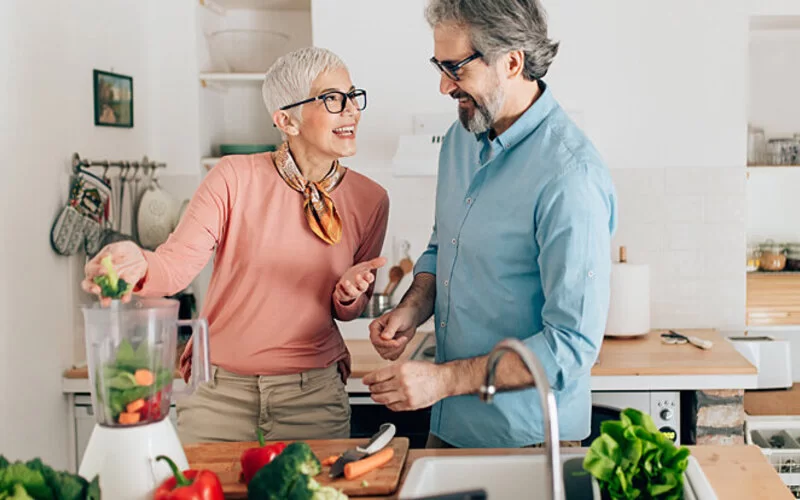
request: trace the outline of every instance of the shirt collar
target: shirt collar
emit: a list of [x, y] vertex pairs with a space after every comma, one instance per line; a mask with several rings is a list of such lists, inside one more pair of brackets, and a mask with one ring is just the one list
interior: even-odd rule
[[510, 149], [525, 138], [539, 126], [556, 106], [556, 103], [549, 88], [544, 81], [539, 80], [539, 85], [542, 91], [536, 102], [525, 111], [511, 126], [493, 141], [489, 141], [489, 135], [488, 131], [476, 135], [476, 139], [485, 144], [490, 143], [494, 146], [498, 144], [501, 149]]

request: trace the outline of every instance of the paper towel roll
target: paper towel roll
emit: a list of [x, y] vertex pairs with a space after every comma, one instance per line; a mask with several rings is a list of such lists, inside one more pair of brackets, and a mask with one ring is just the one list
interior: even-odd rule
[[610, 287], [610, 302], [608, 318], [605, 334], [609, 336], [633, 336], [647, 334], [650, 330], [650, 279], [649, 266], [640, 264], [632, 264], [625, 262], [612, 264]]

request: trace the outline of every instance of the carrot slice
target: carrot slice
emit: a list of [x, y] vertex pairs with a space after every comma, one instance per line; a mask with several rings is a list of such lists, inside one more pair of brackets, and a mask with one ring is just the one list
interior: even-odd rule
[[143, 398], [141, 398], [129, 403], [126, 407], [126, 409], [128, 413], [137, 413], [145, 406], [145, 402]]
[[346, 480], [350, 480], [359, 477], [388, 463], [393, 458], [394, 454], [393, 448], [386, 448], [375, 454], [360, 460], [346, 464], [344, 471]]
[[139, 422], [140, 418], [140, 413], [128, 413], [124, 412], [119, 415], [119, 423], [126, 425], [135, 424]]
[[134, 376], [136, 383], [140, 386], [151, 386], [154, 382], [154, 378], [153, 374], [150, 370], [144, 369], [139, 369], [135, 372]]
[[321, 461], [322, 466], [329, 466], [334, 464], [339, 458], [339, 456], [330, 456]]

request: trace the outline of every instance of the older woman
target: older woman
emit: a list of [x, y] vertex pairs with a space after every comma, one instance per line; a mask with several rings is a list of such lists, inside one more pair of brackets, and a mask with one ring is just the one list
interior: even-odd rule
[[[113, 243], [86, 265], [85, 291], [100, 294], [92, 278], [103, 272], [99, 260], [109, 253], [121, 278], [136, 285], [133, 293], [149, 296], [171, 295], [185, 288], [214, 254], [214, 269], [201, 315], [209, 320], [213, 381], [178, 403], [178, 431], [183, 442], [254, 440], [259, 427], [268, 439], [348, 438], [350, 411], [344, 381], [349, 374], [349, 355], [334, 319], [348, 321], [360, 316], [372, 292], [375, 270], [386, 263], [379, 255], [385, 236], [389, 205], [387, 192], [371, 180], [339, 164], [339, 158], [355, 155], [358, 123], [366, 104], [366, 92], [353, 86], [346, 66], [335, 54], [320, 48], [307, 48], [284, 55], [267, 71], [263, 88], [264, 104], [286, 140], [275, 153], [224, 157], [206, 176], [173, 234], [154, 252], [144, 251], [131, 242]], [[191, 343], [180, 360], [184, 377], [188, 377]]]

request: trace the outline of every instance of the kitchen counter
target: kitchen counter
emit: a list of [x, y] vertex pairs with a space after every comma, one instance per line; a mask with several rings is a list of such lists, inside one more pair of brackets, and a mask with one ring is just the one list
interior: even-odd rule
[[[345, 342], [351, 354], [352, 370], [351, 378], [348, 382], [348, 392], [354, 392], [362, 387], [360, 380], [363, 376], [370, 372], [388, 365], [392, 363], [381, 358], [377, 353], [368, 339], [349, 339]], [[63, 393], [89, 393], [88, 370], [86, 366], [70, 368], [64, 372], [62, 383]], [[408, 345], [406, 350], [399, 360], [402, 361], [408, 359], [415, 351], [424, 338], [426, 332], [420, 332]], [[176, 369], [175, 377], [180, 380], [180, 374]], [[183, 382], [179, 380], [175, 384], [180, 387]], [[356, 382], [355, 388], [351, 385]]]
[[[691, 454], [695, 456], [719, 498], [727, 500], [750, 500], [758, 498], [777, 500], [794, 498], [760, 450], [754, 446], [690, 446]], [[414, 460], [427, 456], [505, 455], [543, 454], [546, 450], [538, 449], [464, 449], [434, 450], [417, 449], [409, 451], [406, 463], [400, 482], [400, 488]], [[206, 466], [206, 460], [196, 452], [196, 448], [188, 447], [187, 454], [190, 464], [201, 462]], [[365, 500], [395, 499], [396, 495], [385, 497], [351, 497], [355, 499]], [[224, 462], [228, 465], [238, 463], [238, 456]], [[563, 449], [563, 453], [573, 453], [579, 450], [573, 449]]]
[[[687, 390], [745, 389], [756, 387], [757, 369], [745, 358], [715, 329], [700, 330], [680, 330], [681, 333], [697, 336], [715, 342], [711, 350], [701, 350], [690, 344], [676, 345], [666, 345], [660, 342], [660, 333], [667, 330], [655, 330], [648, 335], [632, 338], [605, 337], [597, 362], [592, 369], [591, 388], [596, 391]], [[352, 357], [352, 375], [348, 383], [348, 393], [369, 392], [360, 380], [365, 374], [392, 363], [380, 358], [367, 338], [345, 340]], [[86, 367], [67, 370], [64, 374], [63, 389], [64, 393], [89, 393]], [[427, 332], [419, 332], [409, 344], [400, 360], [410, 359], [424, 339]]]
[[696, 336], [713, 342], [713, 347], [708, 350], [700, 349], [688, 343], [679, 345], [668, 345], [661, 342], [660, 334], [668, 330], [654, 330], [648, 335], [637, 337], [605, 337], [597, 362], [592, 369], [592, 390], [620, 391], [631, 390], [693, 390], [744, 389], [755, 388], [757, 380], [757, 368], [736, 350], [716, 329], [684, 329], [677, 332], [690, 336]]

